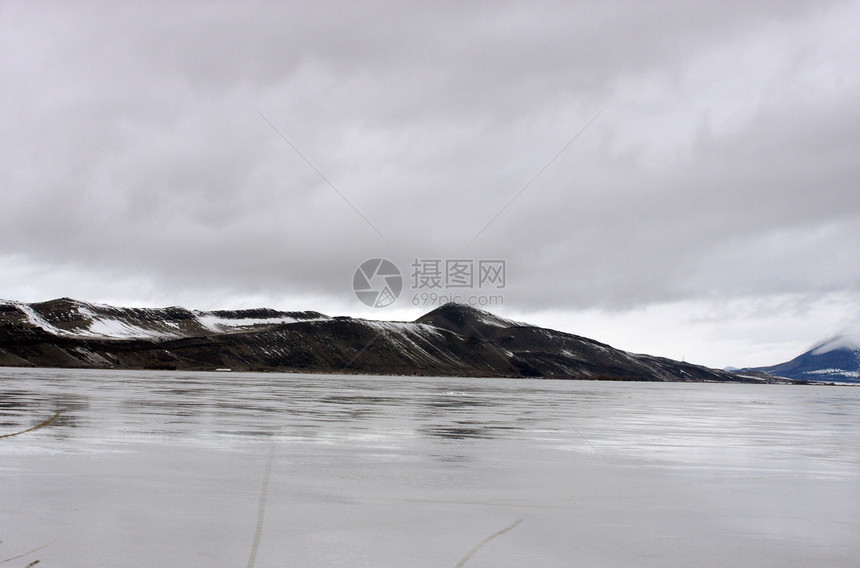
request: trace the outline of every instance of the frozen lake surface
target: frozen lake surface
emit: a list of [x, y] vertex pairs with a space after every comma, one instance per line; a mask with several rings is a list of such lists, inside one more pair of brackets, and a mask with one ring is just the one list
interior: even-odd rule
[[0, 563], [22, 568], [37, 560], [42, 567], [322, 567], [449, 568], [558, 567], [846, 567], [860, 564], [860, 387], [578, 382], [520, 380], [154, 372], [0, 369], [0, 436], [29, 428], [62, 411], [58, 419], [46, 427], [0, 440]]

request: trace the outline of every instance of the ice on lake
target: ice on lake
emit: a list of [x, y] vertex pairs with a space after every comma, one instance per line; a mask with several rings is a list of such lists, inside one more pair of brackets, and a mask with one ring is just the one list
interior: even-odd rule
[[0, 562], [23, 568], [38, 559], [41, 567], [293, 566], [304, 567], [709, 567], [860, 566], [860, 389], [849, 387], [381, 377], [268, 374], [0, 369], [0, 436], [29, 428], [63, 411], [49, 426], [0, 440]]

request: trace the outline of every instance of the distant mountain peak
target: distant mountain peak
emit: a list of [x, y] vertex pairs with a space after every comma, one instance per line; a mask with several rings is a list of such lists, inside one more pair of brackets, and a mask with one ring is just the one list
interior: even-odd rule
[[856, 383], [860, 382], [860, 338], [855, 334], [847, 332], [835, 336], [819, 343], [807, 351], [789, 361], [771, 366], [759, 367], [753, 369], [771, 374], [796, 380], [845, 382]]

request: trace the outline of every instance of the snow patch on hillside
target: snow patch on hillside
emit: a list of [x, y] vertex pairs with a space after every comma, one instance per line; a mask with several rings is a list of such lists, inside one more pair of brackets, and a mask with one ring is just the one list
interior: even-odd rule
[[290, 317], [262, 318], [251, 318], [233, 319], [221, 317], [212, 314], [204, 313], [195, 313], [195, 316], [200, 325], [216, 333], [220, 333], [240, 328], [265, 325], [275, 325], [295, 323], [301, 321], [312, 321], [310, 320], [300, 320]]
[[234, 331], [241, 328], [247, 328], [261, 326], [269, 326], [320, 321], [330, 319], [326, 316], [297, 318], [288, 316], [279, 316], [263, 318], [230, 318], [221, 316], [208, 312], [200, 312], [193, 312], [197, 322], [203, 327], [217, 333]]
[[92, 320], [87, 331], [78, 333], [78, 335], [86, 335], [99, 338], [120, 339], [167, 339], [178, 338], [182, 336], [181, 334], [141, 328], [116, 319], [103, 319], [97, 318]]
[[11, 302], [11, 304], [17, 307], [27, 318], [32, 325], [42, 328], [46, 332], [61, 336], [67, 336], [71, 334], [54, 326], [35, 311], [33, 308], [26, 304], [15, 302]]
[[807, 371], [803, 374], [812, 375], [832, 375], [841, 376], [850, 379], [855, 379], [860, 378], [860, 371], [851, 371], [843, 369], [835, 368], [828, 368], [826, 369], [820, 369], [811, 371]]

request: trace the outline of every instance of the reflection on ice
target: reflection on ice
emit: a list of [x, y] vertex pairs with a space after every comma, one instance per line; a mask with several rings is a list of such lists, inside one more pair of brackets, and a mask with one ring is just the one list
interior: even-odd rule
[[0, 374], [0, 435], [29, 428], [62, 410], [51, 426], [0, 441], [0, 560], [56, 540], [22, 564], [38, 559], [45, 566], [91, 566], [246, 565], [257, 523], [259, 498], [270, 448], [274, 448], [264, 524], [260, 534], [257, 566], [454, 566], [481, 541], [520, 518], [524, 523], [478, 550], [467, 566], [847, 566], [860, 554], [860, 389], [849, 387], [568, 382], [496, 380], [1, 369]]

